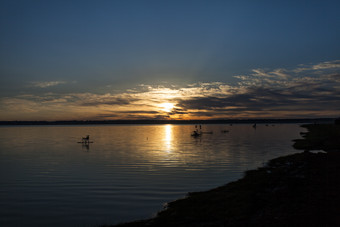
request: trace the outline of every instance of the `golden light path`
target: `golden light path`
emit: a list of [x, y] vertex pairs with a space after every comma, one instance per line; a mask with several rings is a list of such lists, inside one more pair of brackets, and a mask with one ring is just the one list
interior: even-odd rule
[[166, 125], [164, 126], [165, 128], [165, 138], [164, 136], [165, 146], [166, 152], [171, 152], [172, 148], [172, 125]]

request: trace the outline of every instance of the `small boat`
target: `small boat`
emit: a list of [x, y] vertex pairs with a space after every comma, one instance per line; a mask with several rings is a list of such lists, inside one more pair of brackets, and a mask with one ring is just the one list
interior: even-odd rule
[[221, 133], [228, 133], [230, 131], [228, 130], [221, 130]]

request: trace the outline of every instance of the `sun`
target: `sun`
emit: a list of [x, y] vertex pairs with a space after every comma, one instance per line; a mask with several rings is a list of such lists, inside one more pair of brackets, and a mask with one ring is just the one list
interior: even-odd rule
[[160, 107], [162, 107], [164, 111], [169, 112], [171, 112], [174, 107], [174, 104], [172, 103], [164, 103], [160, 104]]

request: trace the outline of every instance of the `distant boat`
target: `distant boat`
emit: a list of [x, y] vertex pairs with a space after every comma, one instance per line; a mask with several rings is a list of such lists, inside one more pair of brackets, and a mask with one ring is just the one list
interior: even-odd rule
[[228, 130], [221, 130], [221, 133], [228, 133], [230, 131]]

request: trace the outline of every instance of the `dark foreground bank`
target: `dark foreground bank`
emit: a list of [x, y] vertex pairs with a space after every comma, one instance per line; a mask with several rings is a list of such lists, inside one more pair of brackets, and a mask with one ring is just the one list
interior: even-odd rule
[[[301, 153], [273, 159], [265, 167], [246, 172], [244, 178], [209, 191], [191, 193], [185, 198], [169, 203], [166, 209], [160, 212], [155, 218], [118, 225], [119, 227], [148, 226], [340, 226], [340, 159], [339, 144], [340, 138], [335, 139], [340, 131], [340, 126], [333, 125], [327, 126], [319, 125], [306, 126], [309, 131], [302, 140], [297, 140], [294, 146], [305, 151]], [[321, 149], [330, 151], [326, 153], [312, 153], [307, 150]]]

